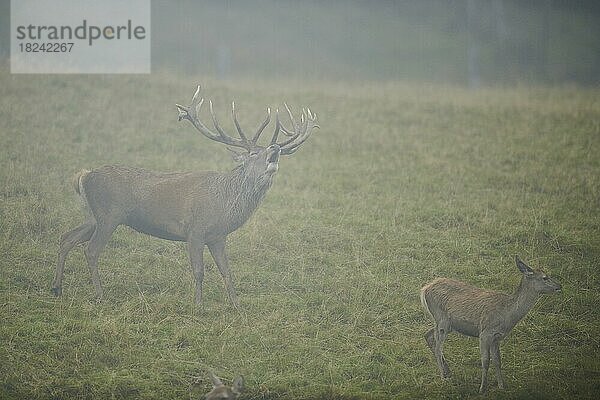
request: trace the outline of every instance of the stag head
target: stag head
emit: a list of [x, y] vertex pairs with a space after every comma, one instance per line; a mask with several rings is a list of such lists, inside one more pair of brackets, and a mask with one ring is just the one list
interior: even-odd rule
[[[221, 127], [214, 113], [212, 101], [209, 100], [209, 108], [214, 127], [214, 131], [208, 128], [199, 118], [200, 111], [205, 99], [199, 95], [202, 87], [198, 86], [189, 106], [176, 105], [179, 112], [179, 120], [188, 119], [195, 128], [205, 136], [214, 141], [226, 144], [233, 155], [234, 160], [240, 163], [245, 173], [249, 178], [270, 180], [277, 171], [280, 155], [289, 155], [295, 153], [308, 138], [314, 128], [318, 128], [316, 114], [307, 108], [302, 110], [298, 123], [288, 105], [284, 103], [292, 128], [288, 129], [282, 124], [278, 108], [275, 113], [275, 128], [268, 146], [259, 145], [258, 141], [262, 133], [271, 121], [271, 109], [267, 107], [267, 115], [254, 134], [250, 137], [243, 131], [239, 123], [234, 102], [232, 102], [232, 118], [239, 137], [235, 138], [227, 134]], [[280, 134], [284, 136], [283, 140], [278, 141]]]

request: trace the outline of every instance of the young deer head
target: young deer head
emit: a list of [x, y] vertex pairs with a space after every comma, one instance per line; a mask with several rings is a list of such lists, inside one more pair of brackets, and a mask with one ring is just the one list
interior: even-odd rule
[[541, 269], [535, 270], [530, 267], [516, 256], [515, 261], [518, 268], [523, 275], [522, 285], [526, 286], [531, 293], [545, 294], [557, 292], [561, 290], [561, 285], [550, 277]]
[[477, 288], [456, 280], [445, 278], [439, 278], [421, 288], [421, 301], [424, 307], [434, 319], [435, 327], [424, 334], [427, 344], [435, 356], [438, 367], [443, 378], [450, 376], [448, 364], [443, 354], [443, 344], [448, 334], [453, 331], [469, 336], [479, 337], [482, 368], [480, 392], [485, 392], [487, 388], [487, 376], [490, 360], [494, 363], [499, 388], [504, 388], [504, 381], [501, 371], [500, 342], [527, 313], [534, 305], [540, 294], [553, 293], [561, 290], [561, 285], [550, 278], [542, 270], [533, 270], [516, 256], [515, 262], [522, 275], [520, 285], [512, 295]]
[[231, 387], [227, 387], [221, 382], [220, 378], [209, 372], [209, 376], [212, 382], [213, 388], [206, 396], [206, 400], [234, 400], [240, 395], [244, 388], [244, 384], [243, 377], [239, 376], [235, 378]]
[[90, 170], [83, 170], [76, 175], [74, 182], [75, 190], [82, 198], [89, 212], [89, 218], [85, 223], [63, 235], [61, 239], [53, 290], [56, 295], [61, 295], [63, 274], [66, 257], [71, 249], [78, 244], [89, 242], [85, 251], [97, 296], [102, 298], [103, 292], [97, 266], [98, 257], [118, 225], [126, 225], [138, 231], [164, 239], [187, 242], [196, 283], [195, 302], [199, 305], [202, 295], [202, 284], [204, 273], [203, 248], [208, 247], [223, 278], [230, 301], [237, 307], [238, 303], [225, 251], [226, 236], [243, 225], [258, 206], [272, 182], [273, 176], [278, 170], [280, 156], [294, 154], [311, 134], [314, 128], [318, 128], [316, 115], [308, 109], [302, 111], [299, 122], [294, 117], [289, 107], [285, 105], [292, 127], [288, 129], [281, 122], [278, 109], [275, 114], [275, 128], [269, 144], [265, 146], [257, 144], [260, 136], [271, 120], [271, 112], [268, 108], [266, 117], [251, 137], [243, 131], [238, 121], [234, 103], [232, 106], [232, 117], [239, 139], [226, 134], [218, 122], [211, 101], [209, 105], [214, 130], [209, 129], [199, 118], [202, 102], [199, 85], [189, 106], [177, 105], [180, 120], [186, 119], [202, 134], [213, 141], [224, 144], [232, 151], [240, 165], [230, 172], [197, 172], [163, 173], [140, 168], [110, 165]]

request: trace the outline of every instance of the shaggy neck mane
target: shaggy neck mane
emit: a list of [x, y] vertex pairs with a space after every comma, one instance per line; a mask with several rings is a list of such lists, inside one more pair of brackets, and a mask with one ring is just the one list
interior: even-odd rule
[[244, 219], [248, 218], [258, 206], [269, 188], [273, 179], [267, 175], [262, 175], [258, 177], [253, 177], [247, 174], [243, 164], [238, 166], [224, 176], [224, 183], [223, 187], [225, 195], [224, 200], [234, 216]]

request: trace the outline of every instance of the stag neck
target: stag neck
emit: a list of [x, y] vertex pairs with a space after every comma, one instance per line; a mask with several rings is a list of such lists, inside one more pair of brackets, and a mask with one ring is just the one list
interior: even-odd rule
[[223, 198], [223, 203], [227, 209], [231, 211], [229, 215], [233, 218], [232, 225], [241, 225], [249, 218], [261, 202], [270, 186], [270, 179], [267, 181], [263, 181], [259, 178], [253, 177], [246, 173], [246, 169], [243, 164], [232, 170], [224, 175]]
[[232, 185], [236, 185], [240, 190], [240, 192], [257, 195], [260, 201], [271, 185], [272, 181], [272, 176], [265, 175], [253, 176], [247, 173], [248, 169], [243, 163], [230, 172], [230, 177]]

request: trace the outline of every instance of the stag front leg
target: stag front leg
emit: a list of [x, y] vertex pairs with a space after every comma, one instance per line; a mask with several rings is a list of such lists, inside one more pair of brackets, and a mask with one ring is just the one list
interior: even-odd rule
[[106, 223], [102, 224], [98, 223], [94, 232], [85, 251], [86, 258], [87, 260], [96, 294], [98, 300], [102, 299], [103, 295], [103, 290], [100, 279], [97, 265], [99, 256], [102, 251], [108, 242], [111, 236], [118, 224], [114, 223]]
[[226, 238], [224, 237], [216, 241], [208, 244], [209, 249], [223, 278], [228, 295], [229, 298], [234, 307], [239, 308], [240, 304], [234, 289], [233, 281], [229, 267], [225, 250], [226, 242]]
[[196, 238], [188, 241], [188, 248], [195, 281], [195, 291], [194, 302], [196, 305], [200, 305], [202, 301], [202, 289], [204, 274], [204, 270], [203, 253], [205, 245], [203, 241]]

